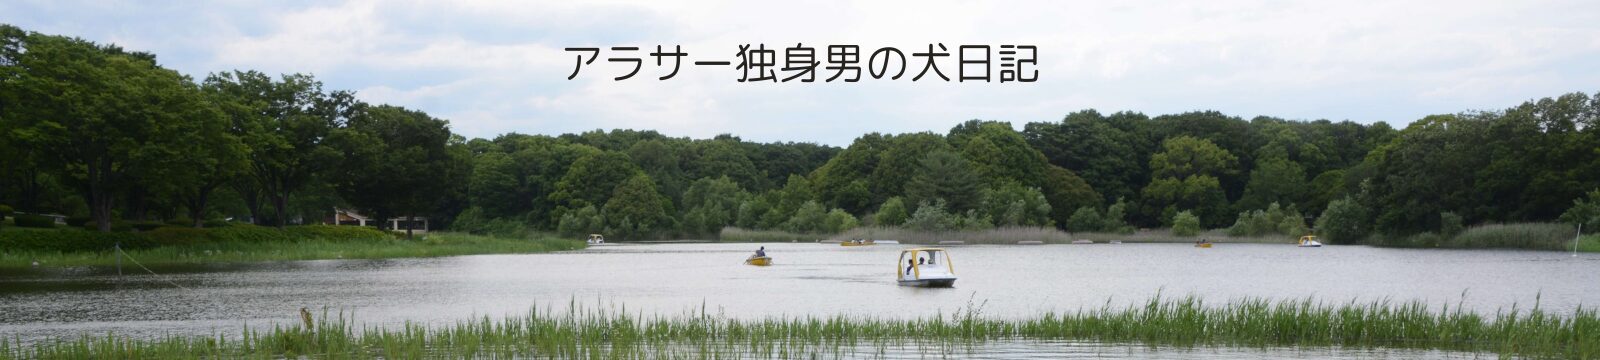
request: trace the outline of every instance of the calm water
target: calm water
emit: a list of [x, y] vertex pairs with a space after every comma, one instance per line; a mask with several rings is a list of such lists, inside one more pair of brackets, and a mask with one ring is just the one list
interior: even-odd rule
[[[1312, 296], [1325, 301], [1392, 299], [1457, 304], [1488, 313], [1517, 304], [1567, 312], [1582, 304], [1600, 304], [1600, 254], [1512, 251], [1410, 250], [1346, 246], [1301, 249], [1290, 245], [1220, 244], [1214, 249], [1196, 249], [1184, 244], [1121, 244], [1022, 246], [963, 246], [951, 248], [958, 279], [953, 289], [906, 288], [893, 284], [900, 244], [857, 247], [817, 244], [763, 244], [776, 263], [768, 268], [742, 265], [744, 257], [760, 245], [746, 244], [608, 245], [572, 253], [470, 256], [428, 259], [314, 261], [154, 269], [161, 277], [128, 267], [120, 278], [113, 269], [42, 270], [0, 273], [0, 338], [31, 340], [113, 332], [138, 336], [170, 334], [236, 334], [242, 327], [294, 322], [299, 308], [353, 311], [360, 321], [371, 324], [411, 321], [445, 324], [470, 317], [524, 314], [531, 306], [626, 306], [631, 310], [675, 314], [702, 308], [736, 317], [853, 314], [899, 317], [925, 316], [979, 305], [986, 316], [1015, 317], [1143, 301], [1160, 292], [1167, 296], [1199, 295], [1212, 302], [1244, 297], [1301, 298]], [[1155, 357], [1239, 357], [1233, 350], [1164, 350], [1139, 347], [1026, 343], [995, 350], [1048, 349], [1070, 357], [1075, 348], [1092, 356]], [[1360, 352], [1310, 349], [1275, 356], [1446, 357], [1446, 353]]]

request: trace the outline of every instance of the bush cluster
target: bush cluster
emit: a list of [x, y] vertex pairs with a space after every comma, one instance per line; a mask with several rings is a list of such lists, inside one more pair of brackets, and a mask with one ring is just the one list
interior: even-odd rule
[[381, 230], [367, 227], [323, 225], [291, 226], [283, 230], [253, 225], [239, 225], [213, 228], [196, 228], [185, 226], [164, 226], [138, 232], [103, 232], [73, 228], [66, 228], [50, 230], [25, 230], [0, 232], [0, 248], [7, 249], [52, 251], [107, 251], [120, 242], [124, 248], [130, 249], [163, 246], [183, 246], [213, 243], [241, 243], [284, 242], [306, 240], [330, 240], [335, 241], [350, 240], [363, 241], [393, 239], [392, 235]]
[[15, 223], [18, 227], [39, 228], [52, 228], [56, 226], [54, 219], [46, 216], [30, 214], [18, 214], [14, 216]]
[[1285, 208], [1274, 202], [1269, 205], [1267, 209], [1241, 212], [1236, 221], [1227, 231], [1227, 235], [1236, 237], [1249, 236], [1283, 235], [1293, 237], [1305, 236], [1308, 231], [1303, 216], [1293, 204]]

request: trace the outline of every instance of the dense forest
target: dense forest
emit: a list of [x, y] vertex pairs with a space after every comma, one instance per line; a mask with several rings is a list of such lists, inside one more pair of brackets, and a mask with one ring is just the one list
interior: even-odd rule
[[1263, 116], [1246, 119], [1208, 110], [1151, 117], [1137, 112], [1076, 111], [1059, 120], [1021, 124], [972, 119], [942, 133], [864, 134], [843, 148], [801, 142], [759, 143], [724, 134], [707, 140], [672, 137], [648, 130], [595, 131], [555, 136], [510, 133], [490, 139], [467, 139], [451, 132], [447, 121], [401, 106], [362, 103], [352, 92], [326, 89], [310, 74], [271, 75], [249, 70], [217, 72], [198, 80], [161, 66], [152, 54], [0, 25], [0, 203], [21, 213], [62, 213], [101, 231], [114, 231], [123, 223], [168, 222], [201, 226], [224, 219], [276, 226], [322, 221], [336, 207], [357, 209], [375, 217], [430, 216], [435, 226], [475, 232], [552, 231], [567, 234], [602, 233], [621, 239], [715, 236], [724, 226], [824, 234], [869, 224], [945, 230], [1044, 225], [1072, 231], [1123, 232], [1138, 227], [1196, 226], [1239, 234], [1292, 233], [1312, 227], [1339, 242], [1355, 242], [1371, 234], [1406, 235], [1482, 223], [1543, 221], [1594, 222], [1600, 187], [1600, 96], [1574, 93], [1531, 101], [1502, 110], [1427, 116], [1398, 131], [1385, 123], [1286, 120]]

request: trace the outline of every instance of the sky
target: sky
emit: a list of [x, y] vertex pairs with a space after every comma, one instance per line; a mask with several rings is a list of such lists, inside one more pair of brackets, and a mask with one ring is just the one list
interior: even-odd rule
[[[956, 123], [978, 119], [1023, 123], [1055, 121], [1076, 110], [1137, 111], [1151, 116], [1208, 109], [1246, 118], [1263, 115], [1300, 120], [1386, 122], [1399, 127], [1431, 114], [1506, 108], [1536, 98], [1600, 89], [1600, 1], [861, 1], [855, 2], [679, 1], [135, 1], [13, 0], [0, 3], [0, 21], [43, 33], [74, 36], [156, 54], [161, 64], [197, 78], [232, 69], [314, 74], [330, 90], [354, 90], [362, 100], [414, 108], [451, 122], [453, 130], [468, 137], [492, 137], [502, 133], [556, 134], [615, 128], [652, 129], [668, 135], [701, 138], [730, 133], [754, 141], [801, 141], [843, 146], [863, 133], [945, 132]], [[912, 57], [905, 78], [838, 82], [743, 83], [733, 66], [693, 66], [689, 61], [738, 61], [739, 45], [760, 45], [780, 49], [800, 44], [818, 49], [818, 60], [825, 61], [827, 45], [860, 45], [864, 58], [879, 47], [895, 47], [908, 55], [942, 43], [953, 52], [961, 45], [1036, 45], [1037, 82], [909, 81], [923, 65]], [[638, 76], [615, 82], [632, 64], [608, 62], [609, 49], [569, 80], [579, 59], [564, 48], [633, 46], [652, 51], [658, 45], [689, 54], [674, 79], [656, 80], [670, 70], [646, 56]], [[955, 77], [954, 57], [939, 62], [940, 71]]]

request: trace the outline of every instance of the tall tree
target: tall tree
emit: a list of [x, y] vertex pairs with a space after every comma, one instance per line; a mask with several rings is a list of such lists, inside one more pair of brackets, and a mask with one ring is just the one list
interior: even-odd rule
[[[293, 194], [302, 189], [320, 173], [339, 164], [339, 151], [326, 143], [334, 129], [341, 126], [364, 105], [356, 101], [350, 92], [323, 93], [320, 83], [309, 75], [298, 74], [284, 75], [277, 82], [267, 75], [254, 71], [236, 71], [214, 74], [206, 80], [207, 86], [243, 105], [230, 112], [234, 122], [233, 130], [250, 149], [250, 181], [239, 182], [241, 192], [248, 202], [258, 193], [274, 208], [274, 224], [280, 228], [286, 224], [289, 216], [288, 201]], [[255, 222], [263, 221], [257, 212]]]
[[[347, 127], [337, 132], [332, 142], [342, 150], [342, 165], [332, 182], [346, 201], [377, 216], [380, 221], [396, 215], [413, 218], [422, 214], [430, 214], [440, 206], [451, 186], [463, 180], [466, 175], [457, 165], [465, 162], [465, 152], [452, 151], [452, 147], [465, 146], [454, 139], [445, 120], [434, 118], [423, 112], [387, 105], [368, 107], [350, 120]], [[406, 228], [408, 237], [412, 234], [412, 226]]]
[[906, 186], [906, 200], [919, 205], [924, 202], [932, 203], [940, 199], [944, 200], [949, 210], [958, 213], [975, 208], [980, 205], [981, 198], [979, 192], [980, 179], [966, 159], [950, 151], [937, 151], [929, 154], [922, 160], [920, 168]]
[[159, 67], [151, 54], [126, 52], [116, 46], [102, 46], [84, 40], [30, 33], [19, 42], [7, 41], [21, 52], [7, 51], [8, 75], [4, 83], [17, 105], [2, 109], [12, 140], [35, 151], [52, 155], [69, 170], [69, 177], [82, 194], [98, 229], [109, 232], [114, 203], [136, 176], [152, 169], [161, 154], [169, 152], [176, 142], [187, 139], [178, 126], [199, 118], [187, 112], [204, 107], [192, 82], [177, 72]]

